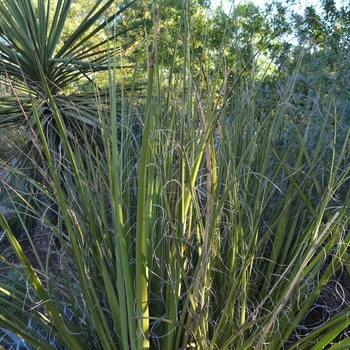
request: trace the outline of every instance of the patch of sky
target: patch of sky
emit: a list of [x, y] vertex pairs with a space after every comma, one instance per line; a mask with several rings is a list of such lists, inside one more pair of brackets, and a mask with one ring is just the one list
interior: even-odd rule
[[[212, 9], [214, 9], [221, 5], [222, 5], [225, 12], [229, 13], [232, 7], [246, 2], [252, 2], [256, 5], [262, 8], [268, 3], [270, 3], [273, 1], [259, 0], [240, 0], [236, 1], [232, 0], [212, 0], [211, 5]], [[307, 6], [313, 6], [316, 10], [320, 9], [323, 1], [321, 0], [295, 0], [293, 5], [288, 5], [294, 10], [302, 14]], [[343, 5], [346, 5], [346, 0], [336, 0], [335, 3], [338, 8]], [[286, 1], [280, 1], [283, 5], [289, 3]]]

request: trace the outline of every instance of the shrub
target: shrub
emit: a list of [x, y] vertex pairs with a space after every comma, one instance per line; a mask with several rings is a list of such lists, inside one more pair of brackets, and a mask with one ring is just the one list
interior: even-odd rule
[[[61, 154], [65, 161], [63, 182], [57, 171], [56, 151], [49, 146], [44, 128], [38, 123], [38, 139], [47, 162], [45, 169], [33, 161], [32, 165], [41, 176], [50, 180], [43, 184], [28, 178], [35, 190], [55, 204], [57, 221], [53, 221], [30, 207], [31, 215], [42, 221], [59, 244], [57, 266], [50, 266], [48, 254], [43, 259], [38, 255], [35, 269], [1, 214], [0, 223], [24, 270], [27, 290], [15, 290], [13, 300], [24, 300], [22, 315], [30, 316], [31, 322], [45, 331], [61, 346], [70, 349], [271, 349], [305, 349], [311, 346], [349, 346], [350, 340], [337, 338], [346, 331], [349, 321], [343, 317], [350, 309], [345, 303], [314, 329], [306, 322], [336, 273], [347, 274], [349, 235], [349, 201], [333, 204], [333, 196], [349, 178], [349, 169], [341, 166], [347, 154], [348, 132], [341, 148], [326, 155], [321, 140], [311, 152], [307, 146], [308, 133], [294, 125], [296, 136], [285, 143], [287, 106], [293, 96], [298, 67], [284, 88], [281, 98], [262, 120], [253, 102], [255, 92], [254, 75], [229, 90], [221, 88], [222, 95], [218, 96], [216, 75], [211, 76], [212, 86], [192, 79], [189, 42], [187, 43], [181, 76], [170, 73], [168, 100], [163, 107], [160, 83], [165, 73], [157, 65], [155, 43], [150, 55], [148, 84], [144, 104], [138, 104], [138, 113], [143, 116], [143, 135], [141, 144], [132, 142], [132, 97], [122, 100], [122, 119], [113, 108], [108, 119], [101, 110], [99, 116], [102, 133], [102, 148], [91, 142], [89, 133], [82, 132], [79, 140], [68, 140], [66, 122], [49, 89], [45, 89], [61, 141]], [[1, 327], [19, 336], [33, 347], [56, 348], [40, 331], [31, 331], [17, 315], [7, 314], [0, 318]], [[116, 105], [115, 68], [111, 62], [109, 106]], [[327, 186], [320, 186], [318, 172], [320, 168], [328, 169]], [[320, 127], [322, 137], [327, 121], [326, 117]], [[235, 97], [234, 104], [226, 103], [233, 92]], [[35, 242], [26, 229], [28, 241]], [[36, 106], [32, 105], [34, 115], [37, 119]], [[48, 252], [55, 251], [48, 244]]]

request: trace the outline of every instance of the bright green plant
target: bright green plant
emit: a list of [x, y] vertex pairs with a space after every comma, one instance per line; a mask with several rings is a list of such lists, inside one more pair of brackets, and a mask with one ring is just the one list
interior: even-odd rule
[[[325, 154], [324, 138], [330, 115], [322, 121], [319, 141], [311, 151], [307, 146], [308, 131], [286, 122], [287, 108], [293, 95], [298, 67], [284, 88], [282, 97], [263, 120], [253, 104], [256, 91], [253, 72], [249, 81], [239, 81], [229, 89], [218, 79], [220, 67], [205, 83], [192, 77], [190, 29], [184, 15], [185, 53], [180, 75], [159, 69], [156, 46], [158, 17], [156, 13], [155, 32], [149, 59], [147, 96], [143, 105], [133, 104], [133, 96], [123, 96], [120, 119], [116, 109], [115, 73], [116, 59], [110, 56], [110, 93], [111, 119], [100, 110], [99, 117], [102, 133], [102, 147], [90, 142], [89, 130], [82, 128], [81, 139], [68, 142], [66, 121], [47, 83], [45, 89], [61, 141], [61, 153], [68, 161], [63, 184], [55, 168], [55, 151], [50, 146], [45, 130], [40, 123], [40, 110], [33, 105], [33, 116], [38, 126], [38, 140], [47, 163], [45, 170], [33, 160], [32, 165], [41, 177], [53, 179], [44, 186], [34, 179], [27, 178], [36, 190], [56, 204], [58, 223], [53, 223], [30, 207], [32, 215], [41, 219], [60, 243], [58, 271], [50, 268], [47, 256], [35, 270], [1, 214], [0, 222], [13, 249], [20, 260], [27, 289], [11, 288], [1, 283], [0, 290], [5, 294], [9, 305], [23, 299], [22, 314], [27, 316], [29, 308], [33, 330], [26, 328], [26, 321], [9, 313], [0, 314], [0, 327], [17, 335], [36, 348], [53, 349], [59, 345], [68, 349], [281, 349], [285, 348], [320, 349], [329, 344], [335, 348], [338, 336], [348, 327], [349, 321], [343, 316], [350, 310], [347, 305], [302, 338], [298, 331], [320, 296], [326, 291], [333, 276], [346, 266], [350, 234], [343, 228], [349, 225], [349, 201], [333, 203], [334, 196], [349, 176], [349, 168], [343, 161], [347, 154], [350, 132], [345, 135], [342, 148]], [[134, 141], [132, 125], [136, 112], [142, 115], [143, 131], [141, 144]], [[295, 137], [292, 141], [285, 137], [286, 125], [295, 128]], [[319, 179], [320, 168], [329, 170], [326, 186]], [[57, 342], [52, 344], [37, 330], [40, 326]], [[161, 94], [165, 75], [169, 78], [167, 96]], [[339, 340], [339, 346], [349, 346], [350, 340]]]

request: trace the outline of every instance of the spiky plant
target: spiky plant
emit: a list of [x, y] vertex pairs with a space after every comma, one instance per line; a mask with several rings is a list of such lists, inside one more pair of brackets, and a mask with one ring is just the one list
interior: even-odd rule
[[[98, 86], [95, 77], [109, 69], [108, 61], [119, 52], [115, 45], [109, 44], [118, 40], [118, 36], [124, 34], [127, 30], [123, 29], [118, 32], [118, 26], [111, 27], [111, 22], [116, 22], [119, 15], [128, 8], [133, 1], [117, 6], [113, 0], [105, 1], [99, 0], [92, 3], [81, 23], [76, 23], [74, 31], [65, 29], [74, 18], [69, 17], [73, 0], [39, 0], [35, 1], [5, 0], [0, 3], [0, 75], [7, 86], [8, 94], [0, 95], [0, 129], [16, 129], [26, 143], [17, 150], [15, 157], [15, 167], [22, 170], [29, 176], [43, 183], [51, 181], [48, 174], [44, 177], [40, 176], [31, 163], [34, 159], [38, 166], [44, 168], [48, 166], [47, 159], [42, 151], [41, 142], [38, 138], [39, 128], [44, 129], [48, 146], [52, 151], [56, 171], [64, 182], [64, 174], [70, 166], [64, 153], [57, 123], [54, 117], [54, 108], [59, 111], [63, 119], [68, 142], [81, 142], [84, 135], [88, 135], [90, 142], [102, 147], [100, 120], [103, 111], [103, 117], [108, 119], [109, 112], [108, 97], [108, 88]], [[29, 203], [36, 195], [31, 185], [25, 178], [17, 179], [13, 175], [11, 184], [20, 191], [25, 189], [22, 194]], [[4, 205], [8, 205], [6, 190], [2, 192]], [[33, 225], [30, 216], [26, 214], [27, 226]], [[46, 213], [55, 219], [51, 209]], [[47, 199], [46, 206], [51, 207], [51, 202]], [[52, 95], [52, 101], [48, 97], [48, 92]], [[95, 96], [100, 96], [97, 104]], [[23, 214], [28, 210], [24, 207]]]
[[[93, 76], [108, 69], [108, 60], [117, 53], [114, 44], [111, 52], [109, 44], [111, 40], [117, 40], [119, 35], [125, 33], [125, 28], [119, 33], [117, 26], [113, 32], [109, 30], [110, 25], [132, 2], [117, 7], [114, 0], [105, 1], [99, 0], [92, 3], [81, 23], [77, 23], [76, 28], [70, 32], [65, 29], [69, 21], [75, 20], [69, 15], [73, 0], [40, 0], [34, 1], [6, 0], [0, 2], [0, 75], [7, 85], [8, 94], [0, 95], [0, 128], [5, 129], [24, 127], [25, 133], [32, 135], [20, 154], [17, 167], [24, 169], [27, 159], [31, 158], [46, 167], [37, 136], [40, 126], [46, 133], [48, 145], [55, 154], [54, 160], [58, 171], [64, 167], [65, 157], [61, 152], [61, 140], [53, 113], [53, 107], [50, 103], [47, 93], [49, 91], [57, 108], [60, 112], [64, 120], [68, 141], [72, 139], [80, 140], [82, 133], [88, 132], [92, 142], [101, 143], [99, 115], [101, 107], [94, 102], [97, 93], [101, 98], [101, 102], [108, 112], [108, 99], [103, 98], [109, 93], [97, 85]], [[34, 116], [33, 105], [38, 117]]]

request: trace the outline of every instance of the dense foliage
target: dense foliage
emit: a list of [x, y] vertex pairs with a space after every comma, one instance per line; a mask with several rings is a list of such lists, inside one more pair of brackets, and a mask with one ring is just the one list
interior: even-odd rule
[[[1, 0], [0, 5], [0, 125], [6, 140], [1, 151], [0, 240], [0, 345], [12, 349], [246, 349], [349, 349], [350, 231], [350, 160], [349, 95], [349, 7], [337, 7], [333, 0], [324, 0], [319, 8], [306, 7], [304, 13], [277, 1], [260, 8], [249, 2], [233, 6], [229, 12], [221, 6], [213, 9], [207, 1], [134, 2], [59, 0]], [[36, 226], [28, 225], [28, 216]]]

